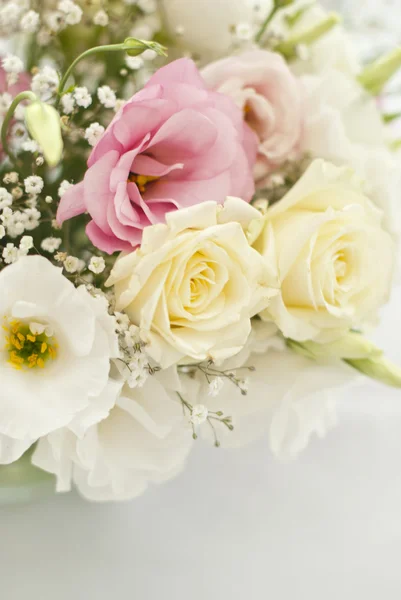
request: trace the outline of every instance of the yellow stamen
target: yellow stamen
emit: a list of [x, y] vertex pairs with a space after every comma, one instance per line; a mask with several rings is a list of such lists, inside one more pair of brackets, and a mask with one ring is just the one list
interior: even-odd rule
[[137, 185], [140, 192], [143, 193], [146, 191], [146, 187], [148, 183], [151, 183], [159, 179], [159, 177], [153, 176], [140, 175], [132, 173], [129, 176], [128, 181]]
[[56, 359], [58, 346], [55, 339], [44, 332], [38, 335], [31, 335], [29, 324], [18, 320], [8, 320], [5, 316], [2, 327], [6, 333], [4, 350], [8, 351], [9, 358], [8, 362], [14, 368], [19, 370], [24, 369], [32, 369], [36, 367], [41, 369], [45, 368], [47, 361]]

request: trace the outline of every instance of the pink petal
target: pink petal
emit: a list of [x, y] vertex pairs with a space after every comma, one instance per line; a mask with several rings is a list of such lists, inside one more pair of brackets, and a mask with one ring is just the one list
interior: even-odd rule
[[[95, 221], [90, 221], [86, 228], [86, 232], [88, 237], [91, 241], [95, 247], [109, 254], [112, 254], [117, 251], [121, 251], [132, 250], [132, 245], [119, 239], [115, 237], [109, 236], [102, 231], [94, 222]], [[136, 245], [139, 245], [140, 241], [140, 237], [139, 239]]]
[[158, 70], [151, 78], [145, 87], [147, 88], [152, 85], [156, 84], [165, 85], [173, 85], [178, 82], [187, 83], [197, 88], [205, 89], [205, 84], [195, 64], [191, 59], [183, 58], [174, 61]]
[[60, 200], [57, 212], [57, 221], [60, 226], [63, 222], [69, 219], [84, 213], [87, 210], [84, 202], [84, 182], [80, 182], [67, 190], [63, 195]]
[[110, 179], [112, 171], [118, 161], [119, 157], [119, 153], [113, 150], [106, 154], [96, 162], [89, 168], [85, 175], [84, 182], [84, 196], [86, 208], [95, 222], [107, 235], [111, 235], [112, 232], [108, 224], [107, 213], [107, 207], [113, 200], [114, 194], [110, 189]]

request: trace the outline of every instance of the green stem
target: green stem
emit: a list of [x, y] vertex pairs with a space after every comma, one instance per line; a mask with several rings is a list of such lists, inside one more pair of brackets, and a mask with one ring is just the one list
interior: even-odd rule
[[8, 142], [7, 136], [10, 123], [14, 115], [16, 109], [18, 105], [22, 102], [26, 100], [30, 100], [33, 102], [37, 101], [37, 97], [33, 92], [29, 91], [24, 91], [17, 95], [13, 100], [6, 114], [2, 125], [1, 132], [1, 141], [3, 149], [13, 163], [17, 163], [17, 159], [11, 151], [9, 147]]
[[257, 33], [255, 37], [255, 42], [259, 44], [268, 26], [271, 22], [278, 11], [280, 7], [279, 5], [274, 5], [272, 9], [265, 19]]
[[121, 51], [125, 50], [125, 44], [123, 43], [116, 44], [99, 46], [89, 49], [84, 52], [75, 59], [71, 64], [66, 71], [59, 84], [55, 106], [57, 108], [59, 104], [66, 84], [72, 72], [78, 63], [82, 60], [88, 57], [101, 52], [112, 52]]
[[138, 55], [148, 49], [152, 49], [159, 55], [166, 56], [166, 48], [156, 42], [141, 40], [129, 37], [122, 43], [98, 46], [88, 49], [76, 58], [67, 69], [59, 84], [55, 106], [56, 109], [59, 104], [69, 77], [76, 66], [81, 60], [98, 53], [107, 52], [117, 52], [124, 51], [133, 56]]

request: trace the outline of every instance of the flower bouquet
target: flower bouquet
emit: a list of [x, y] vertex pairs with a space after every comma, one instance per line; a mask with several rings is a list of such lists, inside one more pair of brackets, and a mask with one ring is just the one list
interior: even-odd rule
[[337, 14], [328, 13], [317, 4], [298, 0], [221, 1], [153, 0], [8, 0], [0, 5], [0, 29], [4, 39], [0, 78], [1, 151], [0, 230], [0, 482], [4, 487], [52, 479], [59, 493], [75, 487], [89, 500], [126, 500], [143, 493], [150, 483], [161, 483], [180, 473], [198, 437], [219, 447], [238, 447], [266, 434], [273, 454], [290, 458], [303, 449], [312, 434], [322, 435], [335, 421], [335, 396], [361, 375], [401, 388], [401, 373], [367, 337], [391, 291], [396, 265], [401, 164], [392, 124], [399, 116], [386, 112], [386, 84], [401, 65], [401, 48], [364, 65], [358, 58]]

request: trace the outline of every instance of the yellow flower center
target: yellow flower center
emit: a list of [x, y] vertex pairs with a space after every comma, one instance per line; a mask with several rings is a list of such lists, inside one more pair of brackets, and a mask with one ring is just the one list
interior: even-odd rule
[[9, 353], [9, 358], [8, 362], [17, 370], [37, 368], [43, 369], [48, 361], [56, 359], [58, 346], [53, 336], [47, 335], [46, 330], [43, 326], [38, 325], [28, 324], [18, 320], [10, 320], [4, 317], [3, 329], [6, 333], [5, 338], [6, 342], [5, 349]]
[[128, 180], [129, 182], [134, 183], [136, 184], [140, 192], [143, 193], [147, 190], [146, 189], [147, 184], [151, 183], [159, 179], [160, 178], [156, 176], [152, 176], [140, 175], [134, 173], [130, 173]]

